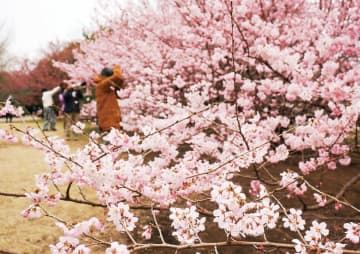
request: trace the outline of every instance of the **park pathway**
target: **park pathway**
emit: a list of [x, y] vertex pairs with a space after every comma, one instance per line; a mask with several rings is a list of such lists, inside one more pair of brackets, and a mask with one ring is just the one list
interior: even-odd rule
[[[58, 237], [63, 233], [54, 225], [54, 221], [49, 218], [44, 217], [39, 219], [31, 220], [22, 218], [20, 213], [30, 205], [30, 201], [26, 198], [22, 197], [11, 197], [0, 195], [0, 253], [33, 254], [43, 254], [50, 253], [49, 244], [56, 244]], [[47, 171], [47, 166], [44, 161], [44, 157], [42, 152], [30, 147], [24, 145], [20, 143], [16, 144], [10, 144], [0, 140], [0, 170], [1, 174], [0, 181], [0, 193], [24, 194], [24, 191], [33, 191], [35, 187], [35, 175], [42, 173]], [[75, 219], [87, 218], [94, 215], [89, 213], [100, 212], [95, 209], [85, 209], [82, 205], [60, 202], [52, 211], [59, 216], [66, 219], [70, 218]], [[33, 127], [37, 126], [29, 116], [23, 119], [15, 118], [12, 124], [18, 128], [24, 129], [29, 125]], [[47, 135], [54, 135], [63, 136], [62, 126], [62, 122], [57, 122], [58, 131], [54, 132], [48, 132]], [[74, 149], [86, 143], [86, 139], [69, 144]], [[5, 124], [5, 119], [0, 119], [0, 129], [9, 129], [9, 124]]]

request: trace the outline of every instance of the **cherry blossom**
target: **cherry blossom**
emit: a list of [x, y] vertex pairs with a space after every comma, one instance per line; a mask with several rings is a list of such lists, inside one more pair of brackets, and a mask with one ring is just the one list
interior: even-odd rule
[[[27, 129], [22, 142], [44, 152], [48, 170], [36, 178], [36, 189], [25, 194], [33, 204], [22, 214], [26, 217], [38, 217], [42, 204], [56, 205], [61, 195], [50, 193], [52, 183], [59, 187], [75, 186], [80, 189], [87, 188], [96, 193], [97, 201], [106, 211], [107, 221], [130, 237], [143, 221], [131, 212], [131, 206], [157, 207], [170, 212], [172, 233], [181, 244], [201, 244], [201, 233], [208, 229], [207, 224], [213, 222], [231, 239], [245, 241], [251, 237], [266, 237], [265, 232], [280, 228], [278, 221], [282, 219], [284, 230], [296, 231], [300, 238], [291, 240], [297, 254], [315, 250], [320, 253], [342, 253], [346, 243], [331, 240], [327, 223], [313, 221], [308, 231], [300, 208], [289, 207], [276, 197], [295, 197], [303, 202], [310, 188], [320, 206], [330, 204], [331, 195], [320, 195], [322, 186], [312, 187], [307, 180], [320, 170], [334, 170], [351, 163], [351, 151], [347, 138], [351, 136], [359, 114], [359, 33], [360, 21], [358, 17], [360, 5], [355, 1], [333, 1], [330, 8], [320, 8], [315, 2], [298, 0], [268, 1], [233, 0], [229, 1], [159, 0], [155, 8], [145, 1], [141, 4], [116, 9], [117, 14], [105, 20], [89, 39], [79, 42], [79, 49], [74, 51], [74, 64], [55, 62], [54, 65], [67, 73], [71, 81], [87, 80], [89, 85], [104, 66], [121, 65], [126, 83], [125, 87], [117, 92], [122, 113], [121, 125], [124, 131], [112, 130], [103, 137], [97, 132], [89, 133], [89, 143], [73, 152], [60, 137], [42, 137], [33, 130]], [[59, 224], [67, 236], [51, 247], [53, 253], [89, 250], [75, 238], [95, 224], [100, 231], [100, 218], [92, 222], [86, 221], [69, 228], [63, 224]], [[344, 224], [347, 242], [359, 243], [357, 223]], [[113, 241], [105, 253], [129, 253], [131, 248]], [[199, 215], [203, 199], [210, 203], [208, 213], [214, 217], [208, 220]], [[96, 116], [96, 103], [92, 101], [81, 110], [83, 115]], [[290, 159], [296, 163], [278, 175], [271, 170]], [[9, 141], [15, 140], [15, 136], [4, 130], [0, 130], [0, 138]], [[151, 241], [151, 227], [147, 225], [141, 235]], [[250, 184], [239, 184], [238, 178], [251, 179]], [[137, 249], [136, 240], [132, 239], [132, 247]], [[200, 201], [192, 200], [194, 196], [204, 198]]]
[[327, 201], [326, 197], [323, 196], [317, 193], [314, 193], [313, 195], [316, 201], [320, 207], [326, 206], [324, 205], [328, 202]]
[[346, 223], [345, 222], [344, 227], [346, 230], [346, 238], [347, 238], [352, 242], [356, 244], [357, 243], [359, 243], [360, 239], [360, 224], [355, 224], [357, 223], [349, 222], [351, 223]]
[[313, 221], [310, 229], [305, 232], [304, 240], [307, 242], [305, 243], [297, 239], [293, 239], [292, 242], [295, 243], [295, 249], [296, 253], [307, 253], [311, 250], [315, 250], [319, 253], [326, 254], [342, 254], [346, 245], [340, 242], [336, 242], [330, 241], [328, 237], [329, 231], [325, 222], [318, 223], [317, 221]]
[[151, 239], [152, 229], [151, 225], [145, 225], [143, 228], [144, 230], [142, 234], [141, 234], [144, 239], [149, 240]]
[[86, 234], [90, 232], [91, 227], [93, 227], [98, 230], [101, 231], [103, 228], [103, 224], [96, 218], [94, 217], [90, 219], [89, 220], [78, 223], [71, 228], [73, 229], [69, 229], [62, 223], [59, 222], [55, 224], [64, 231], [64, 235], [70, 237], [78, 238], [79, 237], [83, 234]]
[[291, 213], [287, 215], [287, 217], [282, 218], [284, 225], [285, 228], [289, 228], [292, 231], [300, 230], [304, 230], [305, 228], [305, 220], [302, 219], [301, 214], [302, 216], [302, 211], [300, 210], [295, 210], [294, 208], [290, 208], [289, 212]]
[[293, 172], [283, 172], [280, 174], [282, 178], [279, 183], [280, 186], [285, 187], [286, 187], [289, 192], [295, 195], [302, 195], [307, 191], [307, 187], [305, 183], [299, 184], [299, 182], [297, 180], [299, 176], [297, 173]]
[[[60, 236], [59, 241], [56, 245], [50, 245], [50, 249], [52, 254], [68, 254], [73, 253], [73, 252], [77, 247], [79, 243], [79, 241], [77, 238], [69, 237], [61, 237]], [[83, 249], [87, 252], [87, 248], [85, 247], [81, 247], [77, 249], [79, 252], [82, 248]]]
[[1, 129], [0, 130], [0, 139], [1, 139], [8, 142], [12, 143], [16, 143], [18, 142], [18, 138], [7, 130]]
[[304, 239], [312, 245], [316, 245], [323, 240], [323, 237], [328, 235], [329, 233], [329, 229], [328, 231], [326, 223], [323, 222], [319, 223], [317, 221], [313, 221], [311, 226], [310, 229], [305, 232], [305, 236]]
[[117, 231], [133, 231], [136, 226], [135, 224], [138, 220], [138, 218], [133, 216], [133, 215], [129, 210], [129, 206], [126, 204], [120, 203], [116, 206], [112, 204], [109, 208], [108, 216], [108, 220], [113, 222], [116, 227]]
[[112, 242], [110, 247], [106, 249], [105, 254], [130, 254], [130, 253], [127, 248], [126, 245], [120, 244], [117, 242]]
[[196, 206], [192, 206], [189, 208], [182, 209], [180, 208], [170, 208], [170, 218], [172, 221], [172, 226], [176, 231], [172, 234], [177, 237], [178, 241], [183, 244], [190, 244], [201, 240], [198, 234], [205, 229], [205, 225], [206, 218], [204, 217], [199, 219], [199, 214], [196, 210]]
[[41, 208], [39, 206], [35, 205], [30, 205], [29, 207], [21, 212], [21, 215], [25, 218], [34, 219], [32, 218], [37, 218], [41, 217]]
[[89, 248], [82, 244], [79, 245], [74, 249], [73, 254], [89, 254], [91, 253], [90, 248]]
[[81, 122], [77, 121], [79, 122], [76, 122], [73, 126], [72, 124], [71, 129], [73, 132], [78, 134], [83, 133], [84, 127], [85, 129], [85, 124]]
[[20, 106], [16, 107], [12, 104], [12, 97], [10, 96], [6, 99], [5, 104], [0, 110], [0, 116], [5, 116], [6, 114], [10, 114], [14, 116], [21, 117], [24, 113], [23, 107]]

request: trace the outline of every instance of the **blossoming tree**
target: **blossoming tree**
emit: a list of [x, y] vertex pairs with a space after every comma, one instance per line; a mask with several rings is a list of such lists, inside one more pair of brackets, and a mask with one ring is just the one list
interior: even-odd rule
[[[318, 171], [326, 172], [351, 163], [350, 149], [345, 140], [352, 132], [359, 113], [358, 95], [360, 76], [359, 62], [360, 44], [360, 3], [356, 1], [341, 1], [319, 7], [314, 1], [294, 0], [274, 1], [226, 0], [222, 1], [175, 0], [170, 1], [158, 1], [156, 8], [145, 1], [141, 6], [133, 6], [123, 9], [89, 40], [83, 42], [74, 54], [77, 61], [73, 64], [57, 62], [56, 66], [67, 72], [73, 80], [91, 80], [104, 66], [121, 65], [126, 79], [126, 88], [119, 92], [123, 116], [122, 125], [127, 132], [112, 130], [105, 138], [106, 144], [100, 143], [98, 133], [90, 133], [88, 144], [74, 154], [59, 137], [43, 139], [35, 135], [35, 130], [24, 130], [23, 142], [43, 150], [51, 170], [37, 177], [37, 190], [26, 193], [33, 204], [21, 213], [26, 217], [50, 216], [45, 207], [56, 205], [59, 199], [100, 206], [106, 210], [106, 218], [93, 218], [70, 226], [57, 217], [57, 225], [64, 230], [64, 236], [51, 247], [52, 253], [90, 253], [90, 246], [82, 241], [86, 239], [105, 246], [105, 253], [131, 253], [147, 248], [205, 251], [223, 247], [242, 248], [254, 246], [257, 252], [277, 248], [295, 253], [359, 253], [360, 224], [351, 220], [342, 222], [343, 238], [333, 239], [327, 222], [304, 219], [303, 215], [311, 209], [328, 207], [334, 203], [337, 210], [346, 207], [359, 214], [360, 208], [342, 198], [342, 194], [360, 179], [360, 175], [355, 175], [339, 193], [333, 195], [325, 192], [311, 181], [311, 176]], [[72, 186], [94, 189], [99, 199], [95, 202], [74, 199], [69, 192]], [[172, 234], [177, 240], [177, 244], [168, 242], [161, 219], [167, 211], [171, 222]], [[108, 224], [114, 225], [116, 231], [123, 232], [129, 241], [113, 239]], [[209, 229], [219, 233], [218, 241], [207, 241], [206, 234]], [[149, 210], [146, 219], [136, 216], [134, 209]], [[291, 167], [282, 168], [283, 162], [290, 160], [297, 162]], [[99, 238], [91, 228], [108, 233]], [[57, 187], [58, 193], [50, 191], [52, 183]], [[73, 128], [81, 132], [83, 127], [80, 123]], [[2, 137], [11, 139], [11, 134], [3, 132]], [[60, 192], [60, 186], [68, 186], [65, 192]], [[141, 237], [136, 231], [142, 228]]]

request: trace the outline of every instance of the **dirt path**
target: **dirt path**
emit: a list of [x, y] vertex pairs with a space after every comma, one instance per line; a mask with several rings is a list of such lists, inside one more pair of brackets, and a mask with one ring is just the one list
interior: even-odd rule
[[[43, 217], [43, 218], [32, 220], [22, 218], [20, 214], [30, 203], [27, 198], [19, 198], [0, 196], [0, 253], [37, 254], [43, 254], [50, 253], [48, 244], [56, 244], [58, 237], [63, 233], [54, 224], [52, 219]], [[35, 184], [35, 175], [46, 171], [47, 169], [42, 153], [34, 148], [25, 146], [21, 144], [10, 144], [0, 141], [0, 170], [1, 174], [0, 181], [0, 192], [15, 193], [24, 194], [24, 190], [33, 191]], [[89, 209], [85, 206], [63, 202], [60, 202], [52, 211], [60, 217], [72, 221], [88, 218], [103, 211], [100, 209]], [[13, 123], [16, 127], [24, 129], [26, 125], [37, 126], [33, 123], [22, 122], [18, 120]], [[73, 150], [87, 142], [85, 138], [79, 141], [70, 143]], [[49, 135], [54, 135], [63, 136], [62, 128], [62, 123], [57, 123], [58, 131], [49, 133]], [[0, 119], [0, 129], [9, 129], [9, 125], [4, 123], [4, 119]]]

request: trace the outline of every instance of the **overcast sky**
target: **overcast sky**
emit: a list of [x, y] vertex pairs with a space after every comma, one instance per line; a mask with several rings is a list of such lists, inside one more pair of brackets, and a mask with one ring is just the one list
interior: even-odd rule
[[[9, 41], [8, 45], [9, 53], [14, 56], [23, 57], [34, 59], [38, 56], [40, 51], [46, 47], [50, 41], [68, 41], [81, 38], [83, 30], [87, 30], [94, 25], [93, 19], [94, 17], [94, 9], [97, 4], [98, 0], [0, 0], [0, 22], [3, 26], [0, 30], [1, 38], [5, 34]], [[117, 0], [120, 2], [125, 0]]]

